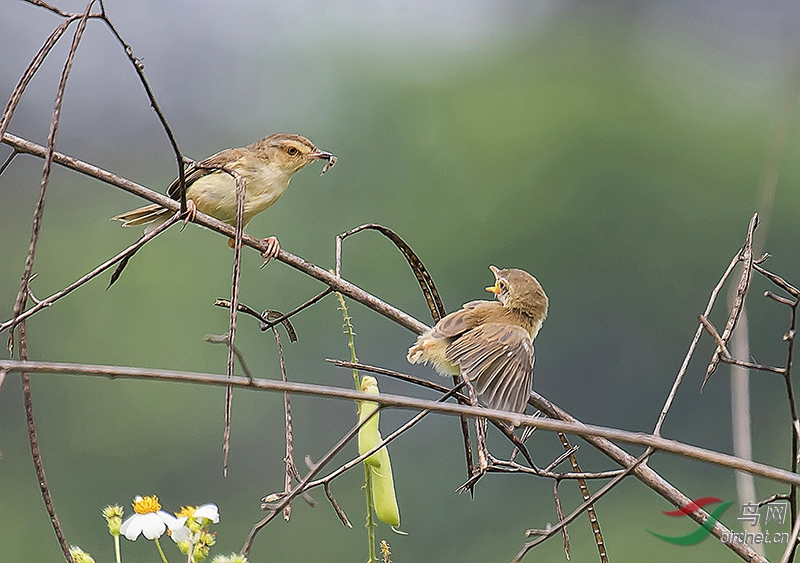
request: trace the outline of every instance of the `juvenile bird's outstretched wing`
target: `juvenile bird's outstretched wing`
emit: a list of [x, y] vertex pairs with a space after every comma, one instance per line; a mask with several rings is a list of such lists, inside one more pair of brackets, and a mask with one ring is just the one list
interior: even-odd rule
[[433, 329], [432, 336], [443, 338], [450, 338], [457, 337], [474, 327], [482, 323], [483, 317], [488, 312], [487, 309], [494, 309], [503, 307], [500, 303], [493, 301], [477, 300], [464, 304], [461, 309], [447, 315], [438, 322]]
[[489, 407], [519, 413], [524, 412], [532, 388], [533, 378], [534, 348], [529, 334], [523, 327], [502, 323], [486, 323], [465, 332], [448, 346], [445, 353], [447, 360], [460, 367], [461, 371], [474, 385], [478, 394]]

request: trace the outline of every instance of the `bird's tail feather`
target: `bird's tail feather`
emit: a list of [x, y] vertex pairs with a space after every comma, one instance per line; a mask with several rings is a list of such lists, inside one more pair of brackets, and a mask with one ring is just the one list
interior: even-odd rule
[[152, 223], [155, 221], [162, 223], [174, 212], [157, 204], [153, 204], [132, 210], [114, 217], [111, 219], [121, 221], [123, 227], [137, 226]]

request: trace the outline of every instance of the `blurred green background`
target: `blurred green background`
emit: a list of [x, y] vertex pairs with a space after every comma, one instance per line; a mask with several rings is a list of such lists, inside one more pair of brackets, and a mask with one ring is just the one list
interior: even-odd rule
[[[798, 215], [800, 208], [794, 29], [799, 18], [794, 3], [540, 2], [234, 2], [108, 2], [107, 12], [144, 63], [153, 88], [185, 154], [197, 159], [278, 131], [299, 132], [340, 157], [337, 167], [320, 179], [317, 168], [299, 173], [281, 201], [247, 226], [253, 236], [277, 235], [285, 249], [326, 268], [333, 267], [334, 235], [366, 222], [384, 223], [404, 237], [427, 265], [449, 310], [486, 295], [490, 265], [525, 268], [537, 276], [551, 299], [550, 314], [536, 342], [535, 389], [588, 423], [651, 431], [713, 287], [743, 240], [749, 218], [758, 207], [758, 188], [780, 127], [788, 132], [769, 227], [760, 232], [773, 272], [800, 283]], [[260, 513], [259, 497], [283, 488], [283, 415], [280, 395], [236, 391], [229, 477], [221, 478], [223, 390], [187, 385], [36, 374], [33, 378], [35, 416], [49, 481], [67, 538], [105, 562], [114, 556], [99, 510], [110, 502], [127, 506], [135, 494], [158, 494], [167, 510], [213, 501], [221, 507], [216, 553], [237, 552]], [[203, 334], [227, 331], [227, 313], [211, 303], [230, 294], [231, 253], [222, 237], [193, 226], [170, 231], [137, 254], [118, 283], [108, 291], [106, 274], [28, 322], [30, 359], [124, 365], [225, 373], [225, 348], [204, 343]], [[550, 481], [492, 474], [480, 483], [474, 499], [453, 493], [465, 478], [458, 423], [452, 418], [430, 417], [390, 447], [405, 537], [377, 530], [392, 546], [395, 563], [509, 561], [524, 543], [524, 530], [556, 521]], [[64, 104], [57, 149], [162, 191], [174, 176], [174, 157], [129, 63], [102, 23], [91, 22], [78, 52]], [[39, 299], [59, 289], [135, 240], [139, 230], [120, 229], [107, 218], [140, 204], [136, 197], [56, 167], [50, 184], [32, 288]], [[27, 441], [19, 378], [10, 375], [0, 392], [0, 561], [59, 561], [60, 554], [39, 495]], [[319, 490], [316, 510], [298, 501], [290, 524], [275, 520], [257, 537], [251, 561], [362, 561], [367, 557], [360, 469], [337, 480], [331, 489], [355, 526], [344, 529]], [[667, 502], [632, 478], [596, 505], [612, 561], [739, 560], [712, 538], [695, 547], [671, 546], [645, 532], [684, 535], [695, 528], [689, 521], [664, 517]], [[42, 161], [19, 156], [0, 178], [0, 318], [9, 319], [25, 260]], [[728, 369], [720, 369], [701, 395], [698, 387], [713, 347], [705, 338], [665, 426], [665, 436], [717, 450], [731, 452]], [[289, 379], [349, 387], [352, 375], [323, 361], [349, 357], [335, 298], [330, 297], [294, 319], [300, 342], [285, 346]], [[364, 233], [345, 242], [344, 277], [428, 323], [429, 319], [414, 278], [398, 253], [375, 233]], [[0, 3], [0, 96], [5, 99], [58, 18], [23, 2]], [[752, 377], [754, 458], [786, 467], [789, 462], [789, 418], [782, 380], [767, 374]], [[255, 308], [289, 310], [322, 289], [320, 284], [277, 262], [260, 271], [260, 257], [244, 252], [241, 300]], [[299, 397], [293, 399], [296, 459], [318, 459], [356, 420], [354, 404]], [[429, 368], [407, 366], [404, 353], [415, 337], [356, 303], [351, 305], [360, 359], [436, 379]], [[66, 36], [29, 87], [8, 132], [45, 143], [56, 85], [69, 40]], [[756, 278], [749, 305], [754, 360], [779, 366], [785, 359], [786, 308], [760, 297], [768, 285]], [[650, 464], [690, 497], [736, 498], [733, 472], [659, 454]], [[274, 340], [242, 316], [237, 342], [258, 377], [280, 377]], [[573, 561], [598, 560], [587, 518], [571, 525]], [[540, 465], [547, 465], [561, 446], [543, 431], [529, 442]], [[125, 561], [156, 561], [155, 549], [142, 541], [122, 544]], [[528, 556], [529, 560], [563, 561], [561, 541], [557, 536]], [[611, 469], [615, 465], [584, 444], [579, 456], [585, 469]], [[564, 482], [560, 488], [567, 512], [581, 501], [576, 485]], [[409, 413], [391, 411], [381, 418], [384, 435], [406, 419]], [[425, 394], [391, 381], [380, 381], [382, 392]], [[757, 480], [759, 498], [781, 491], [774, 483]], [[489, 440], [499, 455], [509, 453], [505, 441], [493, 433]], [[741, 530], [734, 505], [722, 521]], [[63, 9], [82, 11], [83, 3], [63, 3]]]

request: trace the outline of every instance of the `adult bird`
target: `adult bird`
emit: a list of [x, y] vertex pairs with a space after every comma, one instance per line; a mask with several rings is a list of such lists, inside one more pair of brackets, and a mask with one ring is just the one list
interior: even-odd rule
[[[318, 149], [309, 139], [297, 134], [278, 133], [271, 135], [243, 148], [226, 149], [200, 162], [189, 166], [185, 176], [186, 193], [188, 213], [187, 220], [191, 220], [197, 210], [216, 218], [230, 225], [236, 226], [236, 180], [229, 172], [240, 175], [246, 182], [243, 222], [243, 228], [256, 215], [273, 205], [286, 190], [294, 174], [311, 163], [321, 159], [327, 161], [323, 173], [335, 164], [336, 158], [333, 154]], [[157, 204], [152, 204], [118, 215], [112, 219], [122, 222], [123, 227], [147, 225], [148, 231], [166, 221], [174, 212]], [[280, 250], [277, 238], [272, 236], [263, 240], [267, 248], [263, 256], [268, 260], [277, 256]], [[167, 195], [176, 200], [180, 199], [180, 180], [176, 179], [168, 186]], [[233, 240], [229, 239], [229, 245], [233, 248]]]

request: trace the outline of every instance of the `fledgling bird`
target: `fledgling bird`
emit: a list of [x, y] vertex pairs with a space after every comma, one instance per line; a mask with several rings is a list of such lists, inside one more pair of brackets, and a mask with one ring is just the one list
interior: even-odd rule
[[408, 351], [407, 360], [412, 363], [431, 362], [441, 375], [461, 374], [471, 382], [483, 402], [491, 408], [520, 413], [524, 412], [532, 388], [534, 356], [533, 342], [547, 315], [548, 299], [536, 278], [521, 269], [500, 269], [489, 266], [495, 277], [495, 285], [485, 289], [495, 294], [497, 301], [478, 300], [467, 303], [461, 309], [442, 318], [435, 326], [419, 336], [417, 341]]
[[[188, 166], [185, 177], [187, 205], [189, 212], [187, 220], [192, 219], [196, 209], [231, 225], [236, 226], [236, 186], [234, 177], [221, 169], [225, 168], [240, 174], [246, 181], [245, 203], [243, 217], [243, 227], [256, 215], [273, 205], [286, 190], [293, 175], [316, 160], [327, 160], [322, 173], [331, 168], [336, 162], [336, 157], [331, 153], [319, 150], [310, 140], [300, 135], [280, 133], [271, 135], [243, 148], [226, 149], [194, 165]], [[112, 219], [123, 222], [123, 227], [145, 225], [151, 229], [167, 220], [174, 212], [157, 204], [152, 204], [118, 215]], [[264, 238], [267, 249], [263, 256], [268, 259], [276, 257], [280, 249], [277, 237]], [[180, 181], [176, 178], [168, 188], [167, 195], [176, 200], [180, 199]], [[231, 238], [229, 245], [234, 246]]]

